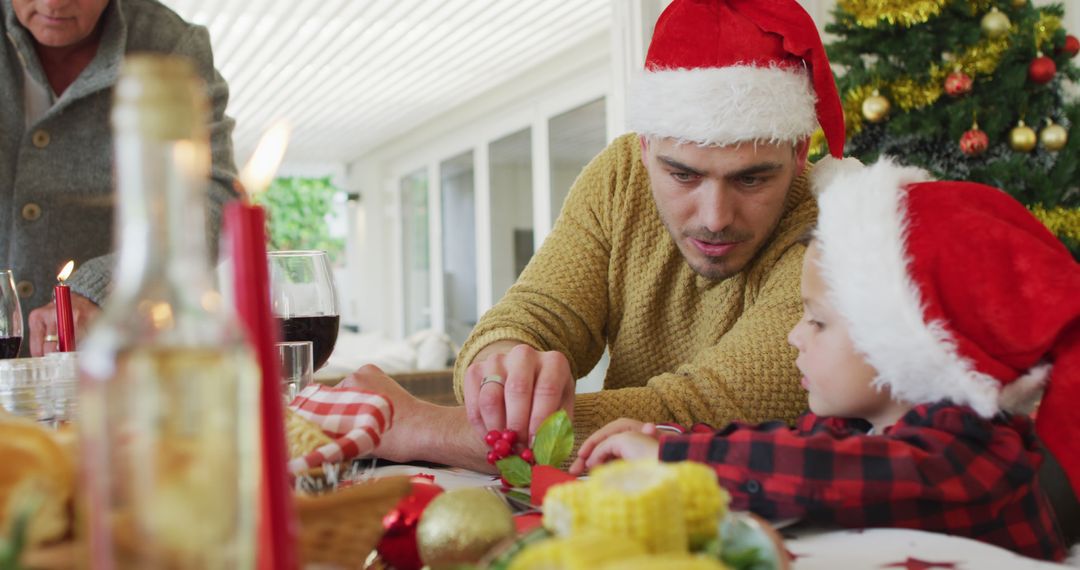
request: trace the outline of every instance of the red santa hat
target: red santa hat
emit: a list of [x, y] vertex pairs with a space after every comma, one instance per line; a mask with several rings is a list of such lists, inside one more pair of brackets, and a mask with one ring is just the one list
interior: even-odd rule
[[1023, 411], [1043, 395], [1036, 417], [1037, 433], [1068, 474], [1073, 488], [1080, 491], [1080, 425], [1072, 408], [1080, 399], [1080, 266], [1057, 238], [1016, 200], [996, 188], [974, 183], [934, 181], [921, 169], [900, 166], [886, 159], [873, 165], [827, 172], [824, 187], [815, 179], [820, 211], [816, 235], [821, 251], [820, 268], [828, 289], [829, 300], [848, 323], [853, 343], [878, 373], [875, 384], [888, 387], [894, 398], [915, 404], [946, 400], [971, 407], [986, 418], [1002, 411]]
[[842, 107], [825, 52], [813, 20], [795, 0], [674, 0], [658, 19], [645, 63], [645, 72], [631, 88], [628, 115], [630, 127], [639, 134], [671, 138], [706, 145], [722, 146], [747, 141], [796, 141], [810, 136], [821, 125], [831, 154], [841, 158], [844, 144], [844, 124]]

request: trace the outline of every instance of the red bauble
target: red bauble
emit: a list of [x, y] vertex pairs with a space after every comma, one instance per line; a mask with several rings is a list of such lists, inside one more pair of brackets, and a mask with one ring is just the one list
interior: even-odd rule
[[1065, 41], [1062, 47], [1057, 50], [1057, 52], [1066, 54], [1071, 58], [1076, 56], [1080, 51], [1080, 39], [1072, 35], [1066, 35]]
[[417, 551], [416, 532], [417, 525], [425, 507], [444, 490], [427, 477], [417, 476], [411, 479], [412, 488], [410, 494], [399, 502], [397, 506], [383, 518], [384, 535], [378, 545], [377, 550], [382, 560], [397, 570], [419, 570], [424, 566]]
[[1056, 73], [1056, 65], [1052, 59], [1041, 55], [1034, 59], [1029, 66], [1028, 76], [1031, 81], [1040, 84], [1044, 84], [1050, 81]]
[[953, 97], [958, 97], [967, 94], [972, 90], [973, 80], [969, 75], [961, 71], [954, 71], [945, 78], [944, 88], [947, 94]]
[[981, 154], [986, 151], [989, 145], [988, 135], [975, 125], [972, 129], [964, 133], [961, 138], [959, 144], [961, 150], [965, 155], [972, 156], [976, 156]]

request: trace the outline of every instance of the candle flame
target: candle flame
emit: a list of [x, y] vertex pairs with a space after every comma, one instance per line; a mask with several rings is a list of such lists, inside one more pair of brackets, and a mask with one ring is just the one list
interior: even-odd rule
[[62, 282], [66, 281], [72, 272], [74, 267], [74, 260], [69, 260], [63, 267], [59, 274], [57, 276], [58, 281]]
[[282, 160], [287, 147], [291, 129], [286, 121], [278, 121], [262, 137], [250, 159], [241, 172], [240, 180], [249, 195], [265, 191], [273, 179]]

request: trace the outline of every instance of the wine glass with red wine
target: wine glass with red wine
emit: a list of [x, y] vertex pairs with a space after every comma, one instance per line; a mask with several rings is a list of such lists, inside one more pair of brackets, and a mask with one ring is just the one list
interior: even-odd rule
[[281, 328], [283, 341], [311, 341], [313, 345], [313, 367], [316, 371], [325, 364], [333, 351], [338, 335], [340, 316], [329, 260], [325, 251], [293, 251], [269, 251], [270, 294], [272, 311]]
[[8, 359], [18, 357], [23, 337], [23, 317], [20, 302], [15, 289], [13, 274], [11, 270], [0, 270], [0, 359]]

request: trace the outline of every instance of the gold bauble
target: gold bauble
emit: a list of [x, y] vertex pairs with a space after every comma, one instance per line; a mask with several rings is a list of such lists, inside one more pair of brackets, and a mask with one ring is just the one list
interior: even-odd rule
[[1020, 152], [1030, 152], [1036, 147], [1037, 137], [1035, 131], [1029, 127], [1021, 120], [1010, 132], [1009, 138], [1010, 146], [1013, 150]]
[[1011, 25], [1009, 18], [995, 7], [981, 19], [981, 30], [988, 38], [999, 38], [1009, 33]]
[[1064, 127], [1058, 124], [1051, 123], [1040, 131], [1039, 136], [1040, 143], [1046, 150], [1054, 152], [1061, 150], [1067, 144], [1068, 138], [1068, 132]]
[[1028, 2], [1028, 0], [1012, 0], [1011, 3], [1012, 7], [1017, 8], [1022, 8], [1026, 6]]
[[890, 110], [891, 105], [888, 99], [883, 96], [875, 89], [872, 94], [863, 101], [861, 109], [863, 117], [868, 121], [872, 123], [878, 123], [885, 120]]
[[515, 527], [510, 510], [504, 502], [483, 488], [465, 488], [445, 492], [433, 499], [423, 512], [417, 527], [417, 548], [422, 561], [434, 570], [440, 570], [477, 562], [497, 543], [515, 534]]

